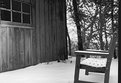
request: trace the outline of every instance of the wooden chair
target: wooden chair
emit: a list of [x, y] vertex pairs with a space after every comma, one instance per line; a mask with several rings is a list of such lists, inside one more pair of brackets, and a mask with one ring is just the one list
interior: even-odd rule
[[[75, 71], [74, 79], [74, 83], [91, 83], [93, 82], [88, 82], [80, 81], [79, 78], [79, 73], [80, 69], [86, 69], [85, 73], [86, 75], [90, 74], [87, 72], [96, 72], [103, 73], [105, 74], [104, 83], [109, 83], [110, 71], [110, 67], [112, 59], [114, 53], [115, 45], [117, 38], [117, 34], [116, 32], [114, 33], [109, 46], [109, 50], [108, 51], [96, 50], [81, 51], [79, 50], [75, 51], [76, 56]], [[81, 59], [81, 55], [85, 55], [88, 56], [92, 55], [97, 56], [102, 56], [106, 58], [87, 58], [82, 61], [80, 61]]]

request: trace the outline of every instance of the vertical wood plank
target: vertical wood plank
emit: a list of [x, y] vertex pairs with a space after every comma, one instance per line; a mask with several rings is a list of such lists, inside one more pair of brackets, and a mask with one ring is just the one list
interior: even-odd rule
[[29, 65], [33, 64], [31, 62], [31, 31], [32, 30], [28, 29], [28, 35], [29, 41], [28, 42], [29, 48], [28, 46], [29, 52]]
[[37, 48], [36, 35], [36, 29], [33, 29], [32, 32], [32, 50], [33, 48], [32, 53], [33, 51], [32, 55], [33, 59], [32, 57], [33, 63], [33, 65], [37, 64], [37, 60], [38, 62], [37, 57]]
[[24, 61], [25, 50], [24, 45], [25, 47], [25, 43], [24, 30], [22, 29], [20, 29], [20, 48], [19, 46], [20, 50], [20, 59], [19, 57], [20, 61], [20, 67], [24, 67], [24, 65], [25, 59]]
[[48, 40], [49, 42], [48, 37], [48, 3], [47, 5], [48, 0], [44, 0], [44, 14], [45, 16], [44, 17], [45, 21], [44, 19], [45, 23], [44, 21], [45, 31], [44, 30], [45, 34], [45, 54], [44, 58], [46, 62], [47, 62], [49, 58], [48, 55], [49, 57], [48, 44]]
[[30, 65], [34, 64], [33, 63], [33, 55], [34, 57], [33, 53], [33, 49], [34, 51], [32, 44], [32, 30], [33, 32], [32, 28], [29, 32], [30, 32]]
[[58, 59], [57, 50], [57, 40], [56, 42], [57, 36], [56, 38], [57, 34], [56, 29], [57, 29], [57, 25], [56, 21], [57, 23], [56, 16], [56, 6], [57, 8], [56, 3], [58, 1], [53, 0], [53, 4], [54, 2], [53, 7], [54, 7], [53, 10], [53, 33], [54, 41], [53, 46], [54, 44], [53, 50], [54, 48], [54, 53], [53, 58]]
[[37, 50], [36, 46], [38, 45], [34, 42], [36, 42], [36, 4], [37, 0], [31, 0], [32, 6], [32, 11], [31, 9], [32, 13], [32, 25], [33, 27], [31, 31], [31, 57], [32, 65], [35, 65], [37, 62], [37, 57], [36, 59], [37, 54], [36, 50], [37, 52], [36, 48]]
[[16, 69], [16, 48], [17, 50], [16, 45], [16, 37], [15, 39], [16, 35], [15, 32], [15, 28], [13, 28], [11, 34], [12, 32], [12, 45], [13, 49], [12, 47], [13, 57], [13, 69]]
[[40, 12], [41, 12], [39, 8], [40, 4], [40, 0], [37, 0], [36, 3], [36, 35], [37, 39], [36, 37], [37, 41], [37, 56], [38, 54], [37, 58], [39, 60], [37, 60], [39, 64], [40, 60], [40, 21], [39, 16], [40, 18]]
[[50, 35], [49, 33], [50, 37], [49, 39], [50, 41], [50, 61], [54, 60], [53, 57], [53, 33], [52, 35], [53, 31], [53, 23], [52, 19], [53, 15], [52, 14], [53, 10], [52, 9], [53, 1], [51, 0], [49, 0], [49, 23], [50, 29], [49, 27]]
[[20, 60], [19, 62], [20, 58], [19, 60], [20, 54], [20, 47], [19, 49], [20, 45], [20, 42], [19, 44], [20, 38], [19, 33], [20, 35], [19, 28], [14, 28], [15, 41], [15, 53], [14, 60], [15, 58], [14, 62], [15, 60], [14, 64], [16, 64], [14, 66], [17, 70], [19, 68]]
[[1, 36], [2, 34], [1, 42], [2, 40], [2, 46], [1, 44], [2, 50], [1, 49], [2, 52], [2, 71], [7, 71], [7, 66], [8, 68], [7, 61], [7, 57], [8, 59], [7, 54], [7, 31], [6, 27], [1, 29], [2, 33]]
[[57, 54], [56, 54], [58, 58], [59, 61], [60, 59], [60, 55], [59, 50], [60, 52], [59, 47], [59, 42], [60, 44], [59, 39], [59, 29], [58, 31], [59, 27], [59, 21], [58, 17], [59, 11], [59, 7], [58, 9], [59, 5], [58, 0], [56, 0], [56, 11], [55, 9], [56, 13], [56, 47], [57, 51], [56, 49]]
[[31, 32], [31, 38], [30, 42], [31, 40], [30, 50], [31, 54], [30, 52], [31, 58], [31, 65], [35, 64], [34, 63], [34, 59], [32, 58], [34, 58], [34, 54], [35, 50], [33, 47], [34, 47], [33, 44], [33, 30], [31, 30], [30, 34]]
[[46, 0], [40, 0], [40, 1], [39, 5], [40, 3], [39, 7], [40, 11], [40, 15], [39, 20], [40, 18], [40, 24], [39, 22], [40, 26], [40, 44], [41, 42], [40, 46], [40, 50], [41, 54], [40, 53], [41, 59], [40, 58], [41, 61], [39, 62], [44, 62], [46, 60], [43, 60], [47, 57], [45, 56], [46, 54], [45, 50], [46, 46], [45, 47], [46, 44], [45, 39], [46, 41], [45, 34], [46, 36], [45, 27], [45, 23], [46, 25], [45, 18], [45, 12], [44, 11], [45, 7], [44, 2]]
[[6, 53], [7, 51], [6, 55], [7, 55], [6, 59], [7, 63], [6, 61], [7, 66], [7, 70], [10, 70], [10, 65], [12, 65], [8, 62], [10, 62], [9, 59], [10, 61], [9, 57], [10, 59], [10, 54], [9, 47], [10, 49], [9, 44], [9, 40], [10, 42], [9, 37], [9, 27], [6, 27], [6, 33], [7, 31], [6, 36], [6, 43], [7, 47], [5, 48], [7, 49]]
[[2, 60], [3, 62], [2, 55], [2, 28], [0, 26], [0, 72], [2, 72]]
[[24, 32], [25, 36], [24, 34], [25, 38], [25, 66], [28, 66], [29, 64], [29, 34], [27, 30], [25, 28]]
[[9, 63], [11, 64], [10, 69], [11, 70], [16, 68], [15, 65], [15, 60], [16, 62], [15, 57], [16, 53], [15, 48], [16, 50], [15, 45], [15, 37], [14, 28], [10, 28], [9, 33], [9, 40], [10, 38], [9, 43], [9, 54], [10, 52], [9, 56], [9, 60], [10, 58]]
[[51, 28], [50, 19], [51, 15], [50, 10], [50, 1], [52, 0], [48, 0], [47, 4], [48, 2], [48, 30], [47, 28], [48, 36], [48, 41], [47, 39], [48, 45], [48, 61], [51, 61], [51, 41], [52, 43], [51, 38]]
[[12, 70], [14, 68], [13, 63], [14, 65], [13, 59], [13, 55], [14, 57], [13, 52], [13, 29], [11, 28], [9, 28], [9, 70]]
[[53, 11], [54, 7], [53, 9], [54, 4], [53, 0], [51, 0], [50, 3], [50, 24], [51, 30], [50, 28], [50, 33], [51, 39], [50, 37], [51, 43], [50, 41], [51, 49], [51, 60], [54, 60], [54, 56], [53, 58], [54, 54], [54, 34], [53, 36], [54, 33], [53, 26], [54, 28], [53, 24], [54, 20], [53, 22], [54, 18], [53, 17], [54, 12], [53, 14], [54, 9]]

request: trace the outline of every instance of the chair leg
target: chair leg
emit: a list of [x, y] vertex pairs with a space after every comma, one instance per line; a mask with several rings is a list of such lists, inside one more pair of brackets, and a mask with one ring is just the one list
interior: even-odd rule
[[80, 56], [77, 55], [76, 58], [75, 69], [74, 82], [75, 83], [77, 83], [79, 80], [79, 76], [80, 64]]
[[89, 73], [87, 69], [85, 71], [85, 75], [89, 75]]
[[110, 71], [110, 70], [106, 72], [105, 73], [104, 83], [109, 83]]

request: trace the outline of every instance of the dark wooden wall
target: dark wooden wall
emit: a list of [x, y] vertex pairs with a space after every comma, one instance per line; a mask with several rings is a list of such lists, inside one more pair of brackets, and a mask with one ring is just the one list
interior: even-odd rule
[[39, 57], [40, 59], [39, 60], [43, 62], [43, 61], [54, 60], [58, 58], [63, 58], [67, 56], [65, 56], [66, 54], [66, 33], [65, 33], [66, 31], [65, 26], [66, 24], [65, 19], [66, 21], [65, 14], [66, 16], [65, 11], [65, 0], [37, 0], [36, 3], [36, 25], [37, 41], [37, 55], [41, 55]]
[[65, 0], [33, 0], [32, 17], [33, 15], [32, 21], [33, 19], [33, 27], [31, 28], [26, 28], [7, 26], [0, 26], [0, 72], [17, 69], [37, 64], [41, 62], [47, 62], [56, 60], [61, 59], [66, 59], [67, 57], [67, 53], [66, 28], [66, 17], [65, 10], [66, 5]]

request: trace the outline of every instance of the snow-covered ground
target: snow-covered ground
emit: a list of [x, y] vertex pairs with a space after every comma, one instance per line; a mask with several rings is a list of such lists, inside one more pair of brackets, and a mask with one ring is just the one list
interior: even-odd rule
[[[45, 63], [41, 63], [37, 65], [28, 67], [22, 69], [0, 73], [0, 83], [73, 83], [74, 78], [75, 62], [75, 57], [71, 57], [73, 58], [69, 58], [66, 62], [59, 62], [59, 63], [56, 61], [50, 62], [49, 64]], [[80, 73], [80, 79], [91, 81], [100, 82], [98, 83], [103, 83], [104, 78], [104, 74], [95, 73], [91, 73], [87, 76], [84, 74], [84, 70], [81, 70]], [[114, 59], [113, 60], [111, 67], [110, 82], [111, 83], [118, 83], [118, 61]], [[72, 60], [72, 64], [71, 62]]]

